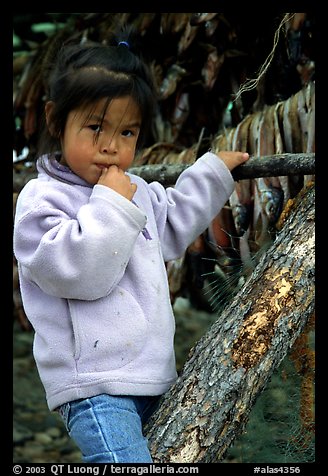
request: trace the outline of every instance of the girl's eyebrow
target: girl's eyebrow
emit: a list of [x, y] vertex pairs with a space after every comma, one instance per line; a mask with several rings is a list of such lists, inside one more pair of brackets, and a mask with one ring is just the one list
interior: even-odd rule
[[[89, 119], [90, 121], [94, 121], [98, 123], [104, 123], [108, 125], [110, 124], [110, 121], [109, 121], [101, 116], [99, 116], [95, 114], [92, 114]], [[122, 119], [121, 125], [122, 125], [127, 128], [140, 128], [141, 124], [140, 125], [140, 121], [134, 121], [130, 123], [124, 123], [124, 121]]]

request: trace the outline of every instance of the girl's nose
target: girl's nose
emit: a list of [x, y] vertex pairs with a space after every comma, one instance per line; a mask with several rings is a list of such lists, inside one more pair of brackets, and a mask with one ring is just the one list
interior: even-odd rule
[[112, 154], [117, 153], [117, 141], [115, 137], [113, 136], [111, 137], [103, 140], [101, 145], [101, 149], [102, 153], [108, 153]]

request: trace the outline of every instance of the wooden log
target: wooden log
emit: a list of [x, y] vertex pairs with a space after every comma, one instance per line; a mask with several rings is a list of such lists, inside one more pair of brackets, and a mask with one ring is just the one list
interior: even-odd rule
[[222, 460], [235, 438], [241, 433], [248, 419], [250, 411], [274, 371], [286, 356], [309, 319], [313, 316], [315, 307], [314, 296], [314, 238], [315, 222], [314, 207], [315, 193], [313, 184], [295, 205], [271, 247], [262, 257], [246, 283], [208, 331], [193, 348], [175, 385], [165, 394], [157, 411], [152, 417], [146, 430], [154, 461], [162, 463], [208, 463]]

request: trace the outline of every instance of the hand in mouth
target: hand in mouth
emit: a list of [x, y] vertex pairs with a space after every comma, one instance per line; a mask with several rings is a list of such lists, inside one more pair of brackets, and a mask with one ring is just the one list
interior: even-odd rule
[[109, 165], [108, 165], [97, 163], [96, 166], [102, 170], [104, 169], [108, 169], [109, 167]]

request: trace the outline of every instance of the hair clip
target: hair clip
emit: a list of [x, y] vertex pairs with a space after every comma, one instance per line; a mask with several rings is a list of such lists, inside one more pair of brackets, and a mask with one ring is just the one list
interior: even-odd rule
[[121, 41], [117, 44], [119, 45], [117, 46], [124, 45], [129, 49], [130, 47], [129, 43], [126, 41]]

